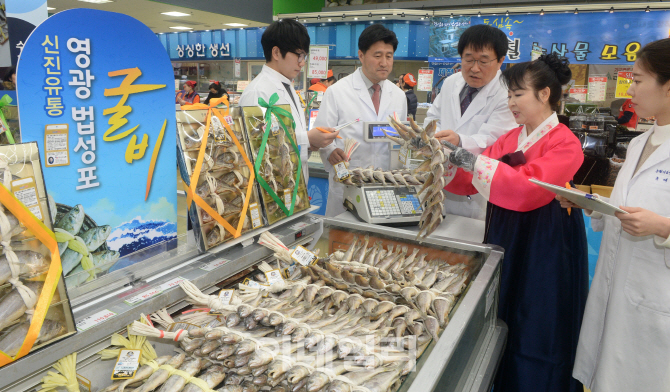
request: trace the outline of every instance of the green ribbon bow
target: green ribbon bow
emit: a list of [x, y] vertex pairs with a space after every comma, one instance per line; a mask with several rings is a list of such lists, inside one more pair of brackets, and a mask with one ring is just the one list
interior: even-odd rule
[[0, 121], [5, 128], [6, 136], [10, 144], [16, 144], [5, 118], [4, 114], [2, 110], [5, 106], [9, 106], [9, 105], [13, 100], [9, 95], [5, 94], [0, 100]]
[[[301, 166], [300, 151], [293, 139], [286, 126], [279, 116], [283, 116], [291, 120], [293, 129], [295, 129], [295, 122], [291, 113], [288, 111], [275, 105], [279, 99], [278, 93], [274, 93], [270, 98], [268, 103], [261, 97], [258, 98], [259, 106], [266, 108], [265, 117], [265, 129], [257, 158], [254, 163], [254, 171], [259, 183], [278, 205], [287, 216], [291, 216], [293, 213], [298, 189], [299, 185], [299, 181], [302, 170]], [[282, 128], [291, 145], [298, 156], [298, 163], [297, 170], [290, 209], [288, 209], [280, 197], [273, 190], [259, 173], [266, 147], [268, 137], [271, 130], [271, 116], [274, 114]]]

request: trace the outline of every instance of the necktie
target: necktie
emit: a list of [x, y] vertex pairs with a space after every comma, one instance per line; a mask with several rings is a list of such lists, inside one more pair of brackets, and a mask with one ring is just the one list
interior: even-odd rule
[[374, 92], [372, 96], [372, 101], [376, 112], [378, 115], [380, 103], [380, 91], [381, 87], [377, 84], [373, 84], [371, 88], [375, 91]]
[[466, 95], [461, 103], [461, 115], [465, 114], [464, 113], [467, 109], [472, 101], [474, 92], [478, 91], [476, 90], [478, 89], [474, 88], [468, 86], [468, 90], [466, 94]]

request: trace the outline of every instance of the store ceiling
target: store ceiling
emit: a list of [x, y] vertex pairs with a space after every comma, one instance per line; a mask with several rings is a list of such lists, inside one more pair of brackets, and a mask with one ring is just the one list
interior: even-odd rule
[[[193, 30], [202, 30], [232, 28], [225, 23], [239, 23], [247, 25], [246, 27], [265, 27], [267, 23], [225, 15], [213, 12], [199, 10], [182, 6], [170, 5], [148, 0], [115, 0], [109, 3], [96, 4], [74, 0], [47, 0], [47, 5], [56, 9], [49, 13], [55, 13], [69, 9], [78, 8], [87, 8], [121, 13], [136, 18], [157, 33], [176, 32], [189, 30], [178, 30], [170, 28], [177, 26], [189, 27]], [[177, 11], [190, 14], [188, 16], [175, 17], [161, 14], [161, 12]], [[267, 10], [271, 16], [272, 9]]]

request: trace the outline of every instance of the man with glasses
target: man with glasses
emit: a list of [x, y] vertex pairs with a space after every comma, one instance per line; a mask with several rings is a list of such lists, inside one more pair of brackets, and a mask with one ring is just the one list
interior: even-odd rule
[[279, 98], [276, 105], [289, 105], [296, 125], [295, 133], [300, 152], [304, 177], [306, 184], [308, 179], [308, 160], [310, 151], [315, 151], [331, 144], [339, 132], [334, 132], [333, 128], [322, 127], [332, 133], [325, 133], [315, 129], [307, 131], [304, 109], [293, 85], [293, 81], [300, 73], [306, 62], [306, 57], [309, 52], [310, 38], [304, 25], [292, 19], [281, 19], [270, 24], [263, 34], [261, 40], [266, 62], [261, 71], [249, 84], [240, 98], [239, 106], [259, 106], [258, 101], [259, 96], [269, 103], [271, 95], [276, 93]]
[[[461, 72], [454, 74], [444, 81], [440, 94], [436, 97], [432, 106], [428, 111], [424, 126], [437, 119], [437, 138], [446, 140], [475, 154], [479, 154], [509, 130], [517, 127], [514, 118], [507, 105], [507, 91], [500, 82], [500, 70], [508, 49], [508, 40], [504, 32], [497, 28], [486, 25], [476, 25], [469, 28], [461, 35], [458, 46], [458, 52], [462, 59]], [[480, 195], [460, 196], [445, 192], [445, 213], [485, 220], [486, 200]]]

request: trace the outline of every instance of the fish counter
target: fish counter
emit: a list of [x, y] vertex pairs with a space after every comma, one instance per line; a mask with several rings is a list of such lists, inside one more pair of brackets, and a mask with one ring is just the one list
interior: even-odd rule
[[[452, 391], [483, 391], [489, 389], [505, 339], [505, 327], [497, 321], [497, 289], [503, 250], [476, 242], [478, 233], [467, 228], [458, 239], [443, 238], [438, 231], [419, 242], [414, 232], [361, 223], [345, 217], [324, 218], [309, 214], [294, 217], [251, 239], [219, 249], [214, 248], [201, 255], [173, 252], [171, 266], [119, 290], [96, 290], [72, 299], [78, 334], [0, 369], [0, 391], [20, 391], [38, 389], [50, 366], [63, 357], [56, 368], [72, 387], [75, 372], [79, 377], [79, 390], [108, 391], [275, 391], [360, 391], [364, 392], [445, 390]], [[140, 349], [136, 369], [127, 374], [119, 371], [121, 350]], [[476, 226], [476, 222], [458, 222], [461, 227]], [[112, 373], [123, 377], [112, 382]]]

